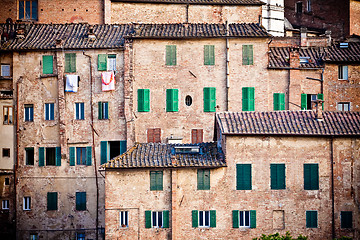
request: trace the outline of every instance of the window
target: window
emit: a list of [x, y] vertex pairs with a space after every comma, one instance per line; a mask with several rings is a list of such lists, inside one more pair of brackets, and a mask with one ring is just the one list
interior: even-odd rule
[[10, 149], [8, 148], [3, 148], [2, 151], [2, 156], [5, 157], [10, 157]]
[[340, 217], [341, 219], [341, 228], [353, 228], [352, 223], [352, 212], [350, 211], [341, 211]]
[[203, 129], [193, 129], [192, 128], [191, 133], [192, 144], [201, 143], [203, 142]]
[[1, 77], [9, 77], [11, 76], [10, 71], [10, 64], [2, 64], [1, 67]]
[[5, 180], [4, 184], [6, 185], [10, 185], [10, 179], [6, 177]]
[[148, 89], [138, 89], [138, 112], [149, 112], [150, 110], [150, 90]]
[[103, 164], [107, 162], [107, 161], [124, 153], [127, 149], [127, 144], [126, 140], [121, 140], [123, 141], [101, 141], [100, 145], [101, 155], [101, 164]]
[[340, 111], [350, 111], [350, 103], [348, 102], [339, 102], [341, 103], [337, 103], [337, 110]]
[[28, 165], [34, 165], [34, 148], [25, 148], [25, 164]]
[[39, 238], [38, 234], [36, 233], [31, 233], [30, 236], [30, 240], [38, 240]]
[[75, 103], [75, 107], [76, 111], [75, 118], [77, 120], [84, 120], [84, 103]]
[[85, 233], [76, 233], [76, 240], [85, 240]]
[[23, 200], [23, 210], [31, 210], [31, 197], [24, 197]]
[[163, 189], [163, 171], [150, 171], [150, 190], [153, 191], [162, 191]]
[[296, 13], [302, 13], [303, 11], [302, 9], [303, 5], [302, 7], [302, 2], [297, 2], [296, 5]]
[[204, 99], [204, 112], [215, 112], [216, 110], [216, 88], [212, 87], [206, 87], [203, 89]]
[[307, 12], [311, 12], [312, 10], [311, 4], [311, 0], [307, 0]]
[[338, 67], [338, 79], [341, 80], [348, 80], [348, 66], [340, 65]]
[[48, 211], [53, 210], [57, 210], [58, 208], [58, 193], [56, 192], [48, 192], [47, 195], [47, 209]]
[[178, 89], [167, 89], [166, 92], [166, 111], [169, 112], [177, 112], [178, 110]]
[[86, 210], [86, 192], [76, 192], [76, 210], [81, 211]]
[[70, 147], [69, 150], [70, 162], [70, 166], [75, 166], [75, 161], [76, 163], [76, 165], [85, 165], [89, 166], [92, 165], [92, 147], [90, 146], [86, 147]]
[[9, 200], [2, 200], [2, 209], [5, 210], [9, 210]]
[[13, 122], [13, 107], [9, 106], [4, 106], [3, 109], [3, 124], [6, 125], [11, 125]]
[[45, 106], [45, 120], [54, 120], [54, 103], [46, 103]]
[[120, 211], [119, 220], [120, 226], [121, 228], [125, 228], [128, 227], [128, 211]]
[[318, 190], [319, 188], [319, 179], [318, 164], [304, 164], [304, 189], [307, 190]]
[[38, 16], [38, 1], [36, 0], [27, 0], [25, 1], [19, 0], [19, 19], [24, 20], [37, 20]]
[[204, 211], [192, 210], [192, 227], [196, 228], [197, 227], [211, 227], [215, 228], [216, 226], [216, 210]]
[[197, 189], [200, 190], [210, 190], [210, 169], [198, 169], [197, 172]]
[[253, 45], [243, 45], [242, 48], [242, 65], [253, 65]]
[[242, 111], [254, 111], [255, 109], [255, 103], [254, 94], [255, 88], [253, 87], [243, 87], [242, 90]]
[[176, 55], [176, 45], [167, 45], [166, 48], [166, 65], [170, 66], [175, 65], [177, 64], [176, 59], [177, 58]]
[[169, 211], [167, 210], [163, 210], [165, 211], [145, 211], [145, 227], [148, 228], [169, 228]]
[[24, 105], [25, 115], [25, 121], [33, 121], [33, 104], [26, 104]]
[[234, 210], [232, 211], [233, 223], [233, 228], [240, 228], [238, 227], [247, 228], [256, 228], [256, 210], [244, 211]]
[[47, 167], [48, 166], [61, 166], [61, 148], [59, 147], [49, 147], [45, 148], [43, 147], [39, 147], [39, 166], [44, 166], [46, 162]]
[[161, 128], [150, 128], [152, 129], [147, 129], [147, 142], [150, 143], [160, 143], [161, 141]]
[[309, 228], [317, 228], [318, 226], [318, 212], [316, 211], [306, 211], [306, 227]]
[[236, 167], [236, 181], [237, 179], [236, 185], [236, 189], [239, 190], [251, 190], [252, 188], [252, 179], [251, 168], [251, 164], [237, 164]]
[[323, 100], [323, 94], [301, 94], [301, 109], [304, 110], [311, 110], [312, 108], [312, 102], [318, 100]]
[[98, 57], [98, 71], [116, 71], [116, 55], [114, 54], [109, 55], [105, 54], [99, 54]]
[[273, 95], [273, 99], [274, 111], [281, 110], [285, 110], [285, 94], [283, 93], [274, 93]]
[[43, 70], [43, 74], [53, 74], [53, 56], [51, 55], [44, 55], [43, 57], [42, 55]]
[[214, 65], [215, 63], [215, 62], [214, 45], [204, 45], [204, 65]]
[[271, 178], [271, 189], [284, 189], [286, 188], [285, 177], [285, 164], [270, 164]]
[[109, 119], [109, 115], [108, 102], [98, 102], [98, 119]]
[[188, 94], [185, 98], [185, 103], [187, 106], [191, 106], [192, 104], [192, 97], [189, 95]]
[[72, 73], [76, 72], [76, 53], [65, 53], [65, 73]]

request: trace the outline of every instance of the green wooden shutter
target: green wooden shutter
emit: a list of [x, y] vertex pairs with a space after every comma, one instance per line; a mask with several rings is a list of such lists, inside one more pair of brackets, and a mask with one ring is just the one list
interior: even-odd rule
[[311, 189], [314, 190], [318, 190], [319, 188], [319, 177], [318, 164], [312, 164], [311, 167], [311, 181], [310, 179], [311, 183]]
[[198, 227], [198, 210], [192, 210], [192, 227], [194, 228]]
[[285, 164], [272, 164], [270, 165], [271, 173], [271, 189], [285, 189]]
[[92, 148], [93, 147], [90, 146], [86, 147], [86, 164], [87, 166], [91, 166], [92, 164]]
[[120, 143], [120, 155], [126, 152], [127, 148], [127, 141], [125, 140], [121, 140]]
[[56, 192], [48, 192], [47, 195], [47, 210], [57, 210], [57, 203], [58, 193]]
[[307, 94], [301, 94], [301, 110], [307, 110]]
[[70, 147], [69, 150], [70, 164], [70, 166], [75, 166], [75, 147]]
[[154, 171], [150, 171], [150, 190], [153, 191], [157, 190], [156, 176], [156, 172]]
[[86, 192], [76, 192], [76, 210], [83, 211], [81, 210], [86, 210]]
[[149, 228], [153, 227], [151, 225], [151, 211], [145, 211], [145, 228]]
[[310, 170], [310, 164], [304, 164], [304, 189], [306, 190], [310, 190], [311, 188], [311, 182], [310, 173], [311, 175]]
[[199, 190], [203, 190], [204, 188], [204, 171], [200, 169], [197, 172], [197, 182], [198, 184], [197, 189]]
[[203, 172], [203, 180], [204, 178], [203, 185], [204, 183], [203, 188], [205, 190], [210, 190], [210, 170], [208, 169], [204, 169]]
[[108, 102], [105, 102], [103, 107], [104, 115], [104, 119], [109, 119], [109, 109]]
[[254, 94], [255, 88], [253, 87], [243, 87], [242, 90], [242, 111], [254, 111], [255, 109], [255, 103]]
[[71, 73], [76, 72], [76, 53], [66, 53], [65, 56], [65, 73]]
[[56, 166], [61, 166], [61, 147], [57, 147], [55, 148], [56, 154]]
[[162, 191], [163, 189], [163, 172], [161, 171], [157, 171], [156, 174], [156, 190]]
[[108, 148], [107, 150], [108, 146], [108, 142], [106, 141], [101, 141], [100, 145], [101, 151], [101, 164], [103, 164], [107, 162], [107, 158], [108, 154], [107, 155]]
[[169, 210], [164, 210], [163, 213], [163, 228], [169, 228]]
[[98, 71], [106, 71], [107, 69], [107, 55], [105, 54], [99, 54], [98, 57]]
[[210, 227], [215, 228], [216, 226], [216, 210], [210, 210]]
[[166, 48], [166, 65], [172, 66], [170, 65], [176, 65], [176, 45], [167, 45]]
[[204, 45], [204, 65], [214, 65], [215, 63], [215, 62], [214, 45]]
[[103, 115], [102, 102], [98, 102], [98, 119], [103, 119]]
[[143, 98], [144, 100], [143, 99], [144, 112], [149, 112], [150, 110], [150, 90], [148, 89], [144, 89], [144, 93], [143, 91], [144, 96]]
[[44, 55], [43, 57], [42, 55], [43, 69], [43, 74], [53, 74], [53, 56], [49, 55]]
[[233, 210], [232, 213], [233, 224], [233, 228], [239, 228], [239, 210]]
[[249, 111], [255, 111], [255, 98], [254, 93], [255, 89], [254, 87], [250, 87], [249, 90]]
[[245, 65], [253, 65], [253, 45], [243, 45], [242, 50], [242, 64]]
[[[322, 100], [324, 100], [324, 98], [323, 94], [318, 94], [317, 97], [317, 99]], [[324, 103], [322, 103], [322, 110], [324, 110]]]
[[251, 164], [237, 164], [236, 168], [237, 172], [237, 190], [251, 190], [252, 188], [252, 183]]
[[274, 109], [275, 111], [280, 110], [285, 110], [285, 94], [283, 93], [274, 93], [273, 95], [273, 99]]
[[148, 89], [138, 89], [138, 111], [141, 112], [149, 112], [150, 110], [150, 90]]
[[317, 228], [317, 211], [306, 211], [306, 227], [309, 228]]
[[203, 89], [204, 97], [204, 112], [215, 112], [216, 110], [216, 88], [212, 87], [207, 87]]
[[271, 189], [278, 189], [277, 180], [277, 166], [276, 164], [272, 164], [270, 165], [271, 177], [270, 175], [271, 179]]
[[167, 98], [166, 104], [166, 108], [167, 112], [177, 112], [178, 110], [178, 89], [167, 89], [166, 92], [166, 100]]
[[256, 228], [256, 210], [250, 210], [250, 228]]
[[43, 147], [39, 147], [39, 164], [40, 168], [42, 166], [44, 166], [45, 160], [45, 148]]

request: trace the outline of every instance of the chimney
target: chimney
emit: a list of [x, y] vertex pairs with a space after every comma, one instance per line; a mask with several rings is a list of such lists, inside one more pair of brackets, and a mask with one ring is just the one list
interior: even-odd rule
[[290, 49], [290, 55], [289, 60], [290, 68], [298, 68], [300, 67], [300, 63], [299, 48], [295, 48], [295, 47]]
[[93, 25], [89, 25], [88, 32], [88, 37], [90, 41], [94, 41], [96, 38], [96, 34], [95, 36]]
[[319, 99], [317, 100], [312, 102], [312, 107], [315, 111], [315, 113], [316, 119], [322, 121], [323, 119], [323, 105], [324, 101]]
[[303, 27], [301, 27], [300, 32], [300, 46], [303, 47], [307, 47], [307, 28]]
[[331, 46], [332, 41], [331, 36], [331, 32], [332, 31], [329, 30], [325, 31], [325, 34], [327, 38], [327, 46]]

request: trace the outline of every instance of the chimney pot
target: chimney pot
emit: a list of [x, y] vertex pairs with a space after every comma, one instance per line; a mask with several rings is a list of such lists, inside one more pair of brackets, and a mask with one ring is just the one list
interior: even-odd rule
[[319, 120], [323, 120], [323, 106], [322, 108], [324, 101], [319, 99], [315, 101], [313, 101], [313, 104], [314, 108], [313, 108], [315, 111], [316, 119]]

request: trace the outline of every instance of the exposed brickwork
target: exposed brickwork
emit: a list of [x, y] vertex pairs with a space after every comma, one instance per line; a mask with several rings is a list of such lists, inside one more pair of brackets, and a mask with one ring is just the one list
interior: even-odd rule
[[360, 25], [359, 21], [360, 17], [360, 1], [356, 0], [350, 0], [350, 35], [354, 34], [359, 35], [360, 35]]

